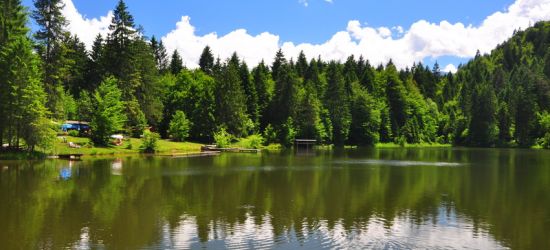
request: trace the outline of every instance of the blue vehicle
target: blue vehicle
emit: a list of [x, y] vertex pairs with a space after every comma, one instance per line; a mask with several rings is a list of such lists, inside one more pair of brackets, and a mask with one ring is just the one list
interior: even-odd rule
[[90, 127], [88, 122], [69, 121], [66, 121], [65, 123], [61, 125], [61, 130], [65, 132], [67, 132], [71, 130], [74, 130], [82, 132], [86, 132], [90, 130]]

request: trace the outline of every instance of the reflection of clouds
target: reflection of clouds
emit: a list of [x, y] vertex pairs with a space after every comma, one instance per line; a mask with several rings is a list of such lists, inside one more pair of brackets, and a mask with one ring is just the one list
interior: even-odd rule
[[115, 159], [111, 164], [111, 171], [112, 175], [122, 175], [122, 167], [123, 169], [122, 159]]
[[158, 248], [165, 249], [190, 249], [192, 244], [198, 241], [198, 231], [196, 219], [192, 217], [183, 216], [181, 221], [179, 222], [179, 226], [172, 230], [170, 229], [170, 225], [166, 221], [162, 226], [162, 239], [161, 246]]
[[204, 247], [208, 248], [253, 249], [288, 248], [332, 249], [336, 248], [351, 249], [394, 249], [410, 248], [417, 249], [447, 249], [451, 248], [482, 249], [501, 249], [506, 247], [502, 245], [486, 232], [480, 232], [474, 228], [469, 220], [456, 216], [455, 211], [448, 212], [440, 208], [441, 215], [431, 220], [417, 224], [413, 217], [407, 215], [395, 217], [390, 224], [380, 217], [373, 217], [367, 222], [358, 224], [346, 229], [342, 220], [331, 223], [325, 220], [301, 223], [298, 234], [292, 229], [288, 229], [281, 235], [275, 235], [270, 215], [264, 215], [261, 220], [261, 224], [257, 224], [254, 216], [247, 212], [245, 222], [228, 224], [224, 221], [210, 221], [208, 242], [201, 243], [198, 234], [198, 227], [196, 217], [185, 217], [180, 222], [178, 227], [172, 231], [166, 223], [163, 227], [163, 242], [161, 248], [191, 248]]

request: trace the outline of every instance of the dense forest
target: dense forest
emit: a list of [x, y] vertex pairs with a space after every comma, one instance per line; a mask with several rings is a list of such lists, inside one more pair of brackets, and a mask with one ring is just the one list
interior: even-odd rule
[[[511, 39], [500, 45], [487, 55], [478, 54], [454, 74], [441, 72], [437, 62], [432, 68], [417, 62], [411, 68], [399, 69], [390, 61], [383, 65], [372, 65], [362, 57], [349, 56], [345, 62], [325, 61], [321, 58], [307, 58], [302, 52], [298, 55], [286, 55], [278, 51], [272, 64], [247, 65], [237, 54], [226, 60], [215, 58], [208, 46], [203, 50], [198, 69], [187, 69], [178, 51], [168, 52], [162, 42], [153, 36], [147, 37], [143, 28], [136, 24], [124, 1], [117, 2], [107, 37], [97, 36], [90, 52], [80, 40], [65, 29], [67, 21], [61, 13], [62, 0], [35, 0], [33, 11], [29, 14], [19, 0], [3, 0], [0, 4], [0, 145], [7, 144], [12, 147], [24, 146], [30, 150], [49, 147], [53, 142], [60, 123], [67, 119], [91, 122], [90, 138], [97, 146], [107, 146], [111, 134], [122, 131], [137, 138], [146, 130], [157, 131], [163, 138], [211, 143], [216, 135], [225, 134], [237, 138], [260, 135], [266, 143], [279, 143], [284, 146], [291, 146], [294, 138], [314, 138], [323, 144], [371, 146], [379, 142], [410, 143], [450, 143], [454, 145], [487, 147], [536, 146], [550, 148], [550, 22], [540, 22], [525, 31], [517, 31]], [[35, 20], [38, 30], [32, 35], [28, 26], [28, 15]]]

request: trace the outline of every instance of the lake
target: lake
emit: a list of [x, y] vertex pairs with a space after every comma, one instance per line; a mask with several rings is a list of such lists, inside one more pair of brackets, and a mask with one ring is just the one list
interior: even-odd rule
[[351, 149], [331, 151], [318, 151], [313, 154], [286, 152], [265, 152], [261, 154], [227, 154], [203, 158], [133, 157], [86, 159], [82, 161], [49, 160], [37, 162], [15, 161], [0, 161], [0, 249], [70, 248], [83, 249], [164, 249], [168, 248], [295, 249], [373, 248], [378, 249], [450, 249], [459, 248], [482, 249], [550, 249], [550, 150], [432, 148], [428, 149]]

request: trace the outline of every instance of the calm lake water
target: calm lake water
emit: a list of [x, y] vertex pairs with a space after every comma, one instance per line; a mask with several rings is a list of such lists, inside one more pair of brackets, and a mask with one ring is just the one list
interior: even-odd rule
[[464, 249], [550, 249], [550, 151], [482, 149], [354, 149], [334, 152], [319, 151], [312, 155], [297, 155], [292, 153], [232, 154], [201, 158], [154, 158], [134, 157], [77, 161], [51, 160], [39, 162], [18, 162], [0, 161], [0, 249], [58, 249], [65, 248], [90, 249], [242, 248], [315, 249], [332, 248], [418, 249]]

